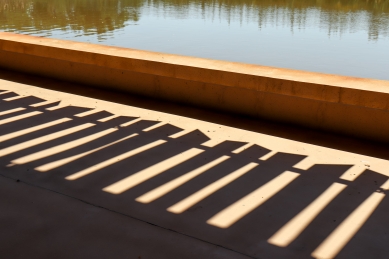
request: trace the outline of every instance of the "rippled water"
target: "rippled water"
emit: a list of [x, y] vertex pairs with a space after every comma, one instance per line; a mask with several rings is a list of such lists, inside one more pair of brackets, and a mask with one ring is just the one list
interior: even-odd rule
[[0, 30], [19, 33], [147, 50], [216, 59], [336, 74], [389, 80], [389, 0], [223, 0], [33, 0], [0, 0]]

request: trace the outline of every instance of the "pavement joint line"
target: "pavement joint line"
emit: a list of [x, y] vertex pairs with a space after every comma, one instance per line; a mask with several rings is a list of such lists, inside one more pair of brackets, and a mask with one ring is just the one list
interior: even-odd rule
[[262, 259], [260, 258], [251, 256], [224, 246], [207, 241], [184, 233], [179, 232], [175, 230], [161, 226], [151, 222], [143, 220], [139, 218], [120, 212], [92, 203], [76, 197], [59, 192], [51, 189], [47, 188], [31, 183], [27, 182], [23, 180], [13, 178], [0, 173], [0, 175], [4, 178], [28, 185], [39, 189], [55, 193], [78, 201], [88, 205], [108, 211], [114, 213], [145, 223], [162, 229], [182, 235], [202, 242], [218, 247], [222, 248], [229, 251], [245, 256], [252, 259]]

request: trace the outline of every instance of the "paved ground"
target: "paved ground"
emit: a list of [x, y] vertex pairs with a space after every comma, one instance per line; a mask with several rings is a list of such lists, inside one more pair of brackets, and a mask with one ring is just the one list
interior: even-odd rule
[[229, 115], [93, 89], [78, 85], [0, 71], [0, 253], [2, 258], [255, 258], [387, 258], [389, 253], [389, 200], [386, 196], [389, 185], [389, 150], [386, 146], [294, 127]]

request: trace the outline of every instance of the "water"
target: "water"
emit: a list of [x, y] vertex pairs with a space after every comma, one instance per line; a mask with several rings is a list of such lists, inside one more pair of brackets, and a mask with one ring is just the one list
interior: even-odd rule
[[11, 0], [0, 0], [0, 30], [40, 36], [162, 52], [215, 59], [248, 63], [326, 73], [389, 80], [389, 0], [201, 0]]

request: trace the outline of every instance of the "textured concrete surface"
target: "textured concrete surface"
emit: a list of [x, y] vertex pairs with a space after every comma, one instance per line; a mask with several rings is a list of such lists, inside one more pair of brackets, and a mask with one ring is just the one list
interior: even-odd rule
[[0, 184], [1, 201], [0, 206], [1, 211], [0, 218], [2, 232], [0, 236], [1, 245], [0, 250], [3, 258], [221, 258], [243, 258], [250, 258], [239, 253], [205, 242], [201, 240], [183, 235], [119, 213], [113, 212], [55, 192], [26, 183], [1, 177]]
[[178, 103], [246, 115], [253, 117], [287, 123], [359, 137], [389, 143], [389, 81], [383, 81], [322, 74], [221, 61], [203, 59], [91, 44], [6, 33], [0, 33], [0, 67], [17, 71], [79, 83], [107, 89], [112, 89]]
[[389, 150], [386, 145], [279, 124], [229, 115], [163, 102], [15, 73], [0, 71], [0, 226], [0, 254], [6, 258], [66, 258], [71, 257], [122, 258], [388, 258], [389, 202], [386, 196], [389, 185]]

